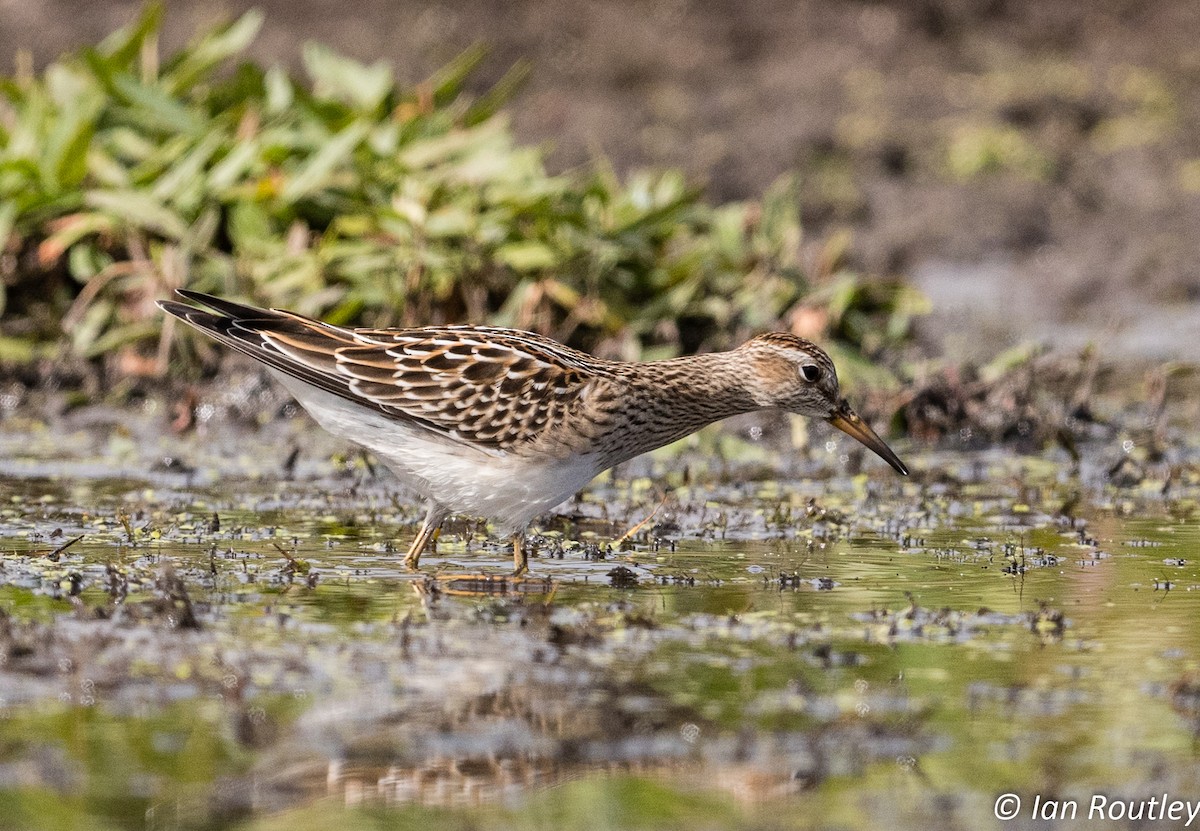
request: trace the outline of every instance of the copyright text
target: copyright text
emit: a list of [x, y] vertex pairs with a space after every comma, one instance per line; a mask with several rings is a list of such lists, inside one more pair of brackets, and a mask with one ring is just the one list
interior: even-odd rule
[[1002, 793], [995, 800], [993, 811], [996, 818], [1005, 822], [1022, 817], [1045, 820], [1069, 820], [1074, 819], [1123, 821], [1168, 821], [1181, 824], [1185, 828], [1200, 827], [1196, 821], [1200, 814], [1200, 800], [1175, 799], [1166, 793], [1145, 798], [1121, 798], [1098, 794], [1091, 795], [1090, 800], [1056, 799], [1034, 794], [1023, 803], [1022, 797], [1015, 793]]

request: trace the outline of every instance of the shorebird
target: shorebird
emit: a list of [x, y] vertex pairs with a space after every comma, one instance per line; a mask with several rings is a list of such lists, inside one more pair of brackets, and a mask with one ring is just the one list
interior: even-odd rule
[[772, 407], [827, 421], [878, 454], [900, 474], [909, 473], [901, 460], [842, 398], [831, 357], [810, 341], [785, 333], [761, 334], [734, 350], [649, 362], [622, 362], [599, 359], [537, 334], [513, 329], [461, 325], [400, 329], [345, 328], [283, 310], [256, 308], [194, 291], [178, 290], [178, 294], [212, 311], [166, 299], [157, 304], [165, 311], [265, 365], [325, 430], [372, 451], [408, 486], [426, 498], [426, 515], [404, 561], [412, 569], [448, 515], [488, 516], [513, 542], [515, 574], [528, 569], [522, 536], [530, 521], [574, 494], [605, 469], [686, 436], [708, 424], [735, 415]]

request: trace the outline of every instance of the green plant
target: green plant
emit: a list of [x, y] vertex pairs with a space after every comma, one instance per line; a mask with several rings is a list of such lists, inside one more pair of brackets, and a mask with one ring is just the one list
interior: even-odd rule
[[121, 366], [161, 372], [174, 335], [152, 303], [182, 285], [350, 323], [415, 325], [459, 319], [531, 327], [576, 344], [636, 356], [727, 345], [731, 339], [793, 318], [797, 310], [820, 306], [815, 335], [834, 335], [853, 353], [905, 338], [916, 296], [900, 282], [865, 281], [837, 267], [810, 275], [801, 265], [797, 183], [786, 177], [756, 202], [709, 206], [678, 172], [637, 173], [623, 181], [602, 163], [584, 173], [548, 176], [538, 149], [516, 145], [502, 109], [528, 70], [519, 64], [482, 96], [468, 96], [463, 85], [485, 52], [473, 47], [419, 85], [399, 86], [386, 64], [360, 64], [313, 43], [304, 48], [305, 81], [251, 62], [233, 63], [264, 22], [258, 11], [202, 34], [180, 52], [160, 60], [156, 37], [163, 7], [153, 4], [129, 27], [32, 75], [0, 80], [0, 280], [0, 305], [9, 357], [28, 358], [66, 332], [71, 351], [86, 358], [155, 355], [153, 364], [124, 361]]

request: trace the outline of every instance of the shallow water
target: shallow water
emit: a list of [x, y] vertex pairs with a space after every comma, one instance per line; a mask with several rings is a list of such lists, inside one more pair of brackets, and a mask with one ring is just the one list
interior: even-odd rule
[[[1032, 827], [1033, 799], [1076, 800], [1085, 816], [1092, 794], [1200, 799], [1200, 468], [1184, 444], [1119, 483], [1106, 475], [1123, 449], [1096, 444], [1075, 467], [1065, 455], [905, 454], [917, 475], [905, 481], [868, 462], [857, 476], [814, 460], [792, 460], [713, 434], [606, 476], [539, 526], [531, 581], [503, 581], [511, 553], [470, 520], [452, 522], [418, 575], [398, 565], [420, 510], [390, 479], [299, 421], [180, 437], [163, 432], [156, 412], [136, 418], [94, 416], [53, 423], [8, 419], [0, 444], [0, 827], [283, 827], [565, 828], [990, 827], [996, 797], [1010, 791], [1025, 801], [1014, 827]], [[286, 479], [284, 461], [294, 445], [304, 447]], [[625, 545], [612, 543], [646, 520]]]

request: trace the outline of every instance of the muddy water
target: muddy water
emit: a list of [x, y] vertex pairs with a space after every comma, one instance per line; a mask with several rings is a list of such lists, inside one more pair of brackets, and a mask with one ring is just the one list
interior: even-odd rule
[[996, 797], [1011, 792], [1024, 801], [1013, 827], [1045, 827], [1029, 813], [1075, 809], [1082, 828], [1093, 795], [1200, 800], [1200, 480], [1193, 451], [1180, 444], [1162, 463], [1128, 464], [1115, 480], [1104, 475], [1126, 451], [1117, 443], [1087, 447], [1078, 467], [1063, 455], [906, 453], [917, 474], [907, 482], [868, 462], [862, 475], [820, 457], [787, 459], [716, 433], [607, 476], [538, 527], [532, 580], [503, 580], [510, 552], [471, 521], [452, 522], [419, 575], [397, 565], [420, 509], [385, 476], [297, 421], [173, 437], [153, 411], [134, 418], [92, 414], [53, 424], [9, 418], [0, 442], [0, 827], [258, 827], [593, 828], [994, 827]]

